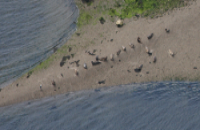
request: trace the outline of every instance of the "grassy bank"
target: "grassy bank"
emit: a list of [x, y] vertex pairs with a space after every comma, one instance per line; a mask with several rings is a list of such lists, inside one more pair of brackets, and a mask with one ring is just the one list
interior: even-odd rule
[[86, 1], [84, 4], [80, 1], [76, 2], [80, 10], [80, 16], [78, 20], [78, 26], [79, 28], [83, 26], [84, 25], [91, 23], [95, 24], [98, 19], [103, 16], [107, 19], [109, 17], [118, 17], [122, 19], [141, 16], [144, 17], [149, 17], [153, 18], [157, 15], [160, 15], [171, 9], [175, 8], [182, 7], [185, 5], [187, 5], [190, 0], [186, 1], [178, 0], [123, 0], [125, 1], [118, 0], [114, 0], [96, 1], [92, 2], [91, 0], [88, 0], [88, 4]]

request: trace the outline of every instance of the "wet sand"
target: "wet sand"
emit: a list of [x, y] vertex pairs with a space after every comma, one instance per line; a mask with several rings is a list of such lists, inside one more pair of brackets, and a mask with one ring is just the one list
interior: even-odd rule
[[[148, 18], [133, 18], [124, 20], [125, 25], [119, 29], [115, 24], [115, 23], [108, 20], [103, 24], [99, 22], [95, 25], [87, 25], [76, 31], [81, 34], [79, 35], [74, 34], [66, 44], [68, 45], [72, 45], [72, 49], [69, 54], [60, 56], [47, 68], [37, 72], [34, 72], [28, 79], [25, 75], [0, 91], [0, 106], [3, 106], [28, 100], [36, 99], [48, 96], [51, 96], [63, 93], [88, 89], [95, 89], [101, 87], [111, 86], [123, 84], [148, 82], [152, 82], [170, 80], [178, 80], [199, 81], [200, 77], [199, 71], [200, 67], [200, 42], [199, 44], [200, 36], [200, 16], [199, 12], [200, 8], [200, 2], [196, 1], [190, 5], [179, 9], [175, 9], [166, 13], [161, 17], [152, 19]], [[107, 56], [107, 61], [101, 61], [101, 63], [93, 66], [91, 61], [96, 61], [96, 55], [100, 58]], [[66, 63], [61, 66], [62, 57], [70, 54], [70, 59], [66, 59]], [[146, 46], [152, 52], [152, 56], [146, 53]], [[110, 55], [114, 53], [114, 61], [110, 61]], [[146, 38], [152, 33], [155, 35], [150, 39]], [[141, 37], [141, 43], [137, 43], [137, 37]], [[174, 53], [174, 57], [169, 54], [169, 49]], [[87, 69], [84, 69], [83, 64], [87, 63]], [[130, 43], [134, 44], [134, 49], [129, 46]], [[165, 28], [170, 29], [169, 33], [165, 32]], [[139, 72], [135, 69], [142, 65]], [[117, 52], [120, 48], [121, 52], [117, 57]], [[126, 51], [123, 51], [122, 46], [126, 47]], [[94, 50], [94, 55], [88, 54], [88, 50], [91, 54]], [[80, 60], [77, 65], [74, 61], [77, 61]], [[74, 74], [77, 69], [78, 75]], [[157, 60], [153, 63], [155, 56]], [[56, 81], [53, 86], [52, 81]], [[73, 58], [71, 54], [75, 54]], [[74, 44], [77, 47], [73, 47]]]

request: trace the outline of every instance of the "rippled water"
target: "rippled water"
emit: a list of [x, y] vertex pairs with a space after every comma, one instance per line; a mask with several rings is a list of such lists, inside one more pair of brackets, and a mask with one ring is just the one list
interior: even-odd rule
[[0, 108], [0, 129], [5, 130], [57, 130], [128, 130], [132, 129], [137, 130], [198, 130], [200, 127], [200, 82], [162, 82], [160, 83], [138, 84], [125, 85], [85, 91], [81, 91], [47, 98], [40, 100], [22, 103], [17, 105]]
[[73, 21], [77, 21], [78, 14], [78, 10], [73, 0], [1, 0], [0, 3], [0, 88], [6, 83], [14, 79], [28, 70], [46, 58], [53, 53], [53, 48], [62, 46], [66, 41], [76, 29], [76, 26]]

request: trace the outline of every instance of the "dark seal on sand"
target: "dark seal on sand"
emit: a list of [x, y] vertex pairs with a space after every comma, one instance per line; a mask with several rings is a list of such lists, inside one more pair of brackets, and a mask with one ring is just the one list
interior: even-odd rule
[[134, 71], [136, 72], [140, 72], [142, 69], [143, 65], [141, 64], [140, 66], [135, 68]]
[[153, 36], [155, 34], [151, 33], [147, 38], [150, 40]]
[[141, 38], [139, 36], [137, 39], [138, 44], [139, 43], [141, 43]]
[[170, 33], [170, 30], [166, 28], [166, 30], [165, 28], [166, 33]]
[[98, 65], [102, 62], [96, 61], [91, 61], [91, 62], [93, 66]]

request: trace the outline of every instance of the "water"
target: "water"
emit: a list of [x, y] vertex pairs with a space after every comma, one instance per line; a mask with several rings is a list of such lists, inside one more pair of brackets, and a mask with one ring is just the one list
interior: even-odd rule
[[76, 25], [73, 21], [77, 21], [78, 13], [78, 9], [75, 4], [73, 0], [1, 0], [0, 3], [0, 66], [0, 87], [3, 87], [7, 83], [15, 79], [19, 76], [26, 72], [34, 66], [39, 63], [43, 60], [47, 58], [51, 54], [52, 54], [55, 47], [59, 47], [65, 43], [69, 37], [73, 34], [76, 29]]
[[200, 86], [200, 82], [159, 82], [161, 83], [134, 84], [104, 88], [93, 90], [82, 91], [41, 99], [39, 100], [26, 102], [11, 106], [0, 108], [0, 130], [77, 130], [128, 130], [132, 129], [137, 130], [198, 130], [200, 127]]

